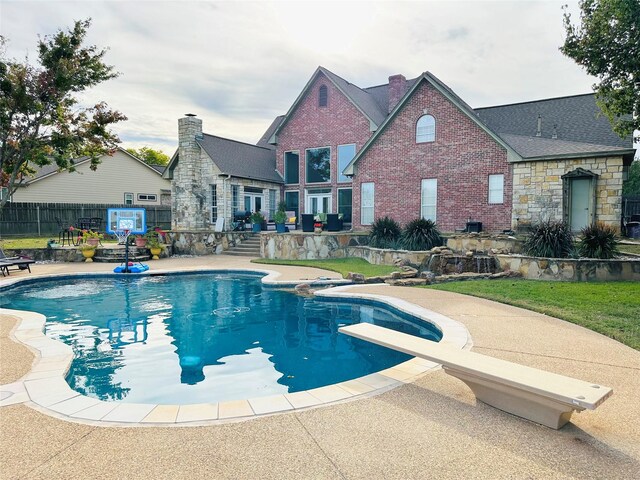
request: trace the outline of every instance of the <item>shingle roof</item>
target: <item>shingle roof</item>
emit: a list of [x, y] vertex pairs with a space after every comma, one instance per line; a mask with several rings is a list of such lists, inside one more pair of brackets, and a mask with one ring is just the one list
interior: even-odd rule
[[276, 161], [275, 150], [206, 134], [202, 138], [197, 140], [199, 145], [215, 163], [222, 172], [237, 177], [268, 181], [283, 184], [283, 180], [276, 171]]
[[479, 117], [494, 131], [500, 134], [511, 134], [536, 137], [538, 114], [542, 123], [541, 138], [551, 138], [556, 124], [557, 139], [587, 144], [606, 145], [627, 148], [632, 148], [632, 136], [623, 139], [614, 133], [608, 120], [601, 112], [596, 103], [594, 94], [580, 95], [542, 100], [499, 106], [474, 109]]
[[256, 145], [262, 147], [266, 148], [275, 149], [275, 146], [269, 143], [270, 139], [276, 130], [285, 118], [284, 114], [276, 117], [268, 128], [262, 136], [258, 141]]
[[597, 156], [607, 154], [615, 153], [622, 154], [629, 153], [629, 148], [615, 146], [586, 143], [532, 136], [526, 136], [510, 134], [501, 134], [500, 136], [520, 155], [524, 158], [531, 159], [538, 157], [548, 157], [557, 156], [578, 157], [588, 155], [593, 155]]

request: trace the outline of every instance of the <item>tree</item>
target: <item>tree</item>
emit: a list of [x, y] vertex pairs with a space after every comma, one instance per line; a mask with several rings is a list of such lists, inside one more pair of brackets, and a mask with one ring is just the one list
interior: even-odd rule
[[583, 66], [588, 74], [598, 77], [601, 83], [594, 85], [599, 106], [611, 123], [615, 132], [623, 138], [640, 129], [640, 0], [580, 0], [581, 26], [572, 26], [570, 14], [565, 11], [564, 24], [567, 35], [564, 45], [560, 48], [561, 52]]
[[[46, 36], [38, 41], [38, 66], [30, 65], [27, 58], [23, 63], [7, 59], [5, 55], [5, 39], [0, 39], [0, 169], [6, 176], [2, 185], [8, 187], [9, 193], [13, 194], [20, 184], [39, 167], [55, 163], [60, 170], [74, 171], [73, 160], [82, 157], [90, 157], [92, 170], [96, 169], [102, 155], [112, 153], [120, 139], [108, 129], [111, 124], [127, 119], [122, 113], [110, 109], [103, 101], [92, 107], [82, 107], [75, 95], [119, 75], [102, 60], [107, 50], [100, 50], [95, 46], [83, 46], [90, 19], [76, 22], [69, 31], [58, 30], [54, 36]], [[0, 210], [8, 200], [5, 196], [0, 205]]]
[[147, 164], [150, 165], [159, 165], [166, 166], [169, 162], [170, 158], [164, 152], [150, 148], [150, 147], [145, 146], [137, 150], [133, 148], [127, 148], [126, 151], [131, 154], [137, 157]]
[[623, 183], [623, 195], [640, 195], [640, 160], [635, 160], [637, 161], [633, 161], [629, 169], [628, 175], [628, 179]]

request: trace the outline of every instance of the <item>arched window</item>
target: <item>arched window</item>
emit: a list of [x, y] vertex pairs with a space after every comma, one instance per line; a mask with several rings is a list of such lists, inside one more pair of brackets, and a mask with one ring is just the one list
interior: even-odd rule
[[326, 86], [322, 85], [319, 89], [318, 102], [319, 107], [325, 107], [327, 106], [328, 98], [328, 91]]
[[416, 143], [420, 143], [435, 142], [435, 129], [436, 125], [435, 118], [430, 115], [422, 115], [419, 119], [416, 125]]

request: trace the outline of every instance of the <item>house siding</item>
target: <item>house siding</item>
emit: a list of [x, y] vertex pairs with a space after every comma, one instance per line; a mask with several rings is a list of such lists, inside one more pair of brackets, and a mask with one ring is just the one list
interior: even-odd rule
[[[320, 73], [309, 89], [307, 95], [302, 99], [277, 137], [276, 159], [278, 172], [284, 177], [284, 152], [296, 150], [300, 153], [299, 185], [284, 185], [284, 191], [300, 191], [300, 212], [305, 212], [305, 188], [332, 188], [332, 212], [337, 212], [337, 188], [350, 188], [352, 182], [338, 182], [337, 145], [355, 144], [358, 152], [371, 135], [369, 120], [341, 93], [325, 75]], [[305, 150], [318, 147], [331, 147], [331, 181], [327, 183], [319, 183], [307, 184], [305, 176]], [[318, 90], [324, 84], [328, 90], [328, 106], [318, 107]]]
[[[76, 172], [59, 172], [43, 178], [25, 187], [19, 188], [13, 195], [13, 202], [83, 203], [108, 204], [124, 204], [124, 193], [134, 193], [134, 204], [141, 206], [146, 205], [161, 206], [162, 190], [168, 191], [171, 187], [171, 182], [163, 178], [156, 172], [122, 151], [118, 150], [111, 156], [102, 156], [101, 162], [96, 171], [91, 171], [89, 162], [77, 166]], [[137, 201], [138, 194], [156, 194], [156, 201]]]
[[[469, 219], [482, 222], [485, 230], [496, 231], [511, 228], [512, 181], [511, 168], [508, 162], [506, 149], [500, 145], [450, 101], [427, 82], [423, 82], [386, 128], [356, 164], [353, 195], [353, 228], [363, 227], [360, 223], [360, 187], [362, 183], [371, 182], [375, 183], [375, 218], [389, 216], [403, 225], [421, 216], [421, 179], [437, 179], [437, 223], [442, 232], [464, 228]], [[426, 112], [436, 118], [436, 142], [417, 144], [415, 138], [415, 127], [417, 121]], [[488, 204], [488, 181], [491, 174], [504, 174], [504, 204]]]
[[596, 183], [595, 220], [619, 229], [621, 218], [621, 202], [623, 179], [623, 157], [603, 157], [597, 158], [521, 162], [513, 165], [513, 221], [516, 226], [523, 227], [545, 220], [564, 221], [563, 208], [563, 187], [562, 176], [578, 168], [586, 170], [598, 175]]

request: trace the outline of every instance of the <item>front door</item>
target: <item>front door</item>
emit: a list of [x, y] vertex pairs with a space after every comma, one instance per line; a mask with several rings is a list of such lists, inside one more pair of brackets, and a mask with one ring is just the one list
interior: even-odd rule
[[306, 213], [310, 214], [325, 213], [331, 213], [332, 206], [331, 191], [330, 189], [325, 189], [321, 190], [311, 190], [307, 192], [307, 199], [305, 207]]
[[590, 198], [591, 196], [591, 178], [575, 178], [571, 180], [570, 189], [570, 224], [572, 232], [578, 231], [591, 224]]

